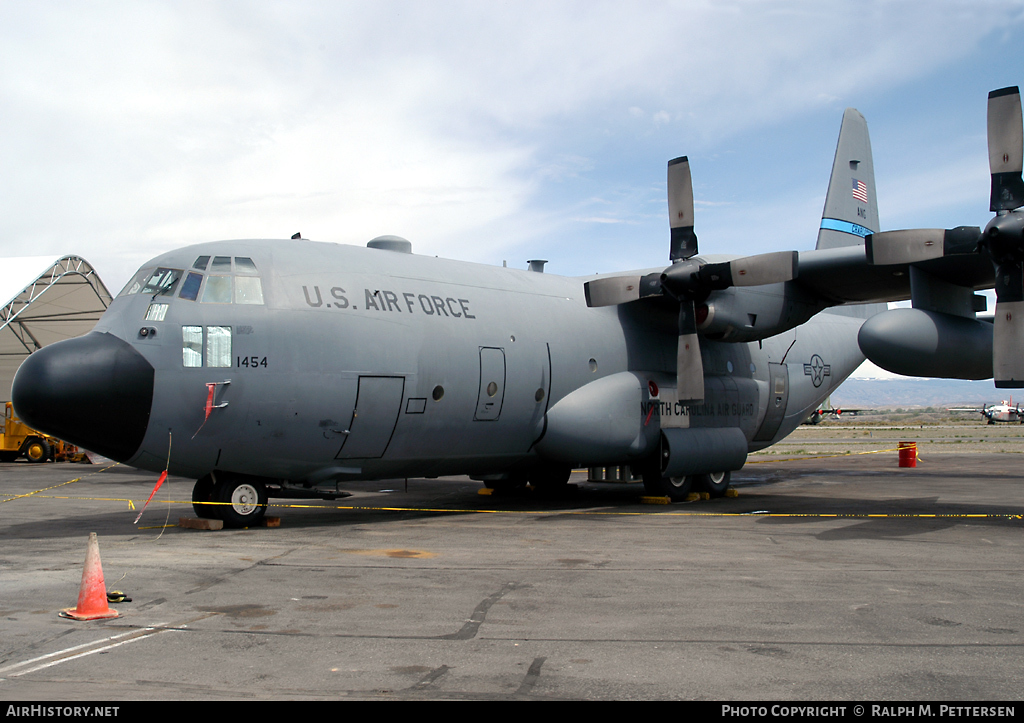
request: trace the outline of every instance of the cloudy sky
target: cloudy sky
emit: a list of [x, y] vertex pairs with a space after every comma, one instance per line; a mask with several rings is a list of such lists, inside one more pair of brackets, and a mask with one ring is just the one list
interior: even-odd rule
[[711, 254], [813, 248], [843, 108], [857, 107], [871, 129], [882, 228], [983, 225], [989, 217], [985, 122], [987, 91], [1024, 82], [1024, 0], [830, 2], [826, 0], [631, 2], [568, 1], [372, 2], [116, 2], [0, 0], [0, 257], [74, 253], [89, 259], [115, 294], [144, 260], [177, 246], [223, 238], [286, 238], [297, 231], [314, 240], [359, 244], [388, 232], [409, 238], [417, 252], [522, 268], [528, 258], [549, 258], [548, 272], [574, 275], [655, 266], [668, 261], [665, 162], [684, 153], [692, 160], [700, 250]]

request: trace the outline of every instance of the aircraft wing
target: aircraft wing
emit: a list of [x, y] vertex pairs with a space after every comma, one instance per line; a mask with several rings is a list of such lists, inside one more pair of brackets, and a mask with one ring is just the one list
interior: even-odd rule
[[[875, 265], [868, 263], [864, 245], [849, 246], [799, 252], [798, 271], [795, 283], [816, 294], [836, 303], [853, 302], [883, 302], [910, 299], [909, 264]], [[917, 262], [913, 264], [933, 276], [950, 283], [974, 289], [993, 288], [995, 279], [994, 267], [989, 259], [980, 254], [949, 256]]]

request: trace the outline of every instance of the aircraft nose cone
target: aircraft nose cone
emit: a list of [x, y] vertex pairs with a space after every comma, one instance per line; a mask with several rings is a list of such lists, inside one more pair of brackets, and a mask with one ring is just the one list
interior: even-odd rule
[[16, 414], [31, 427], [117, 461], [129, 460], [140, 447], [148, 425], [153, 395], [154, 369], [145, 358], [126, 342], [107, 333], [93, 332], [84, 336], [55, 343], [34, 352], [23, 362], [13, 380], [12, 399]]

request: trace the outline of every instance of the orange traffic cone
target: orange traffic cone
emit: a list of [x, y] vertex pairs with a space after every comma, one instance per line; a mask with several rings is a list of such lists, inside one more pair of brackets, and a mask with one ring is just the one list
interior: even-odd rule
[[58, 614], [62, 617], [78, 620], [92, 620], [118, 617], [118, 613], [110, 609], [107, 603], [107, 597], [98, 548], [98, 539], [96, 533], [90, 533], [87, 549], [87, 553], [80, 588], [77, 607], [64, 609]]

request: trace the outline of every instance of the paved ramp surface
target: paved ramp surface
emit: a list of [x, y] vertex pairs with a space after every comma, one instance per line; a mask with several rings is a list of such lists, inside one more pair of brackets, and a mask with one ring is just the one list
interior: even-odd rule
[[[584, 483], [562, 498], [480, 496], [477, 483], [464, 479], [383, 481], [351, 484], [352, 497], [271, 509], [281, 527], [213, 532], [160, 527], [191, 514], [191, 480], [169, 478], [135, 528], [133, 522], [156, 477], [118, 466], [0, 464], [0, 698], [11, 700], [279, 699], [443, 699], [962, 700], [1015, 699], [1024, 685], [1024, 575], [1024, 482], [1020, 455], [943, 455], [914, 469], [898, 469], [893, 454], [750, 464], [734, 479], [741, 496], [672, 506], [639, 504], [639, 485]], [[107, 586], [131, 595], [117, 620], [83, 623], [60, 619], [56, 612], [75, 604], [89, 532], [97, 532]]]

